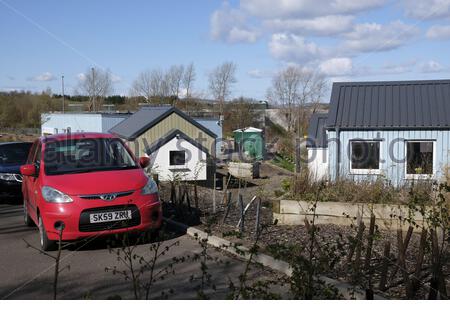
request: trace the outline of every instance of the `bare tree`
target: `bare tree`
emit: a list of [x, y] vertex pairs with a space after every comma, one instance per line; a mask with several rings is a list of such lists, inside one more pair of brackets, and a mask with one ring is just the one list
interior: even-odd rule
[[151, 98], [162, 98], [167, 96], [168, 92], [167, 77], [161, 69], [153, 69], [141, 72], [138, 76], [134, 81], [132, 87], [132, 95], [139, 96], [143, 96], [147, 102], [151, 102]]
[[305, 110], [301, 107], [305, 107], [308, 104], [313, 104], [314, 110], [319, 103], [326, 87], [325, 80], [323, 76], [314, 72], [307, 71], [297, 66], [290, 66], [276, 73], [272, 80], [272, 86], [268, 90], [268, 99], [272, 104], [282, 106], [288, 110], [287, 116], [288, 126], [288, 131], [295, 133], [292, 135], [293, 141], [295, 164], [295, 169], [296, 173], [300, 173], [300, 146], [299, 141], [307, 126], [307, 116]]
[[152, 82], [153, 86], [154, 96], [159, 98], [161, 102], [162, 101], [164, 97], [168, 97], [170, 95], [169, 82], [167, 74], [167, 73], [160, 69], [156, 69], [152, 71]]
[[136, 96], [142, 96], [147, 100], [145, 101], [149, 102], [154, 93], [152, 89], [152, 74], [150, 70], [140, 72], [137, 78], [133, 82], [131, 95]]
[[235, 75], [237, 67], [235, 63], [231, 62], [226, 62], [216, 67], [209, 75], [209, 88], [213, 96], [219, 103], [221, 113], [223, 113], [223, 109], [226, 99], [230, 96], [231, 92], [231, 88], [233, 84], [237, 82]]
[[183, 77], [183, 84], [185, 91], [185, 96], [188, 100], [190, 98], [192, 94], [193, 84], [196, 79], [196, 73], [194, 63], [190, 63], [186, 68]]
[[311, 104], [315, 106], [320, 102], [326, 88], [326, 83], [324, 77], [321, 75], [311, 71], [306, 71], [297, 66], [290, 66], [276, 73], [272, 80], [272, 85], [268, 90], [267, 97], [271, 104], [280, 106], [286, 108], [288, 111], [288, 130], [300, 131], [300, 126], [299, 119], [301, 111], [301, 107]]
[[184, 66], [182, 65], [174, 65], [169, 68], [169, 69], [166, 74], [167, 83], [170, 94], [170, 95], [174, 96], [179, 97], [183, 79], [184, 73]]
[[257, 112], [255, 112], [254, 106], [257, 102], [254, 100], [242, 97], [238, 97], [240, 98], [234, 99], [227, 104], [227, 110], [224, 115], [225, 119], [224, 126], [226, 132], [230, 132], [236, 129], [244, 128], [246, 127], [255, 126], [259, 121]]
[[81, 92], [89, 96], [90, 100], [89, 110], [94, 111], [98, 110], [103, 101], [106, 96], [112, 93], [113, 89], [112, 83], [111, 74], [108, 70], [104, 71], [100, 69], [91, 68], [90, 70], [88, 69], [86, 73], [84, 73], [79, 82], [78, 86]]

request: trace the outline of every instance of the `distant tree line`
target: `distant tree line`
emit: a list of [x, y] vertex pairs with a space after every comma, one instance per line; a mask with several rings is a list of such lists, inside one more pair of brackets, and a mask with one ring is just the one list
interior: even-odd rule
[[46, 92], [39, 94], [33, 94], [29, 92], [11, 92], [6, 94], [4, 93], [0, 95], [0, 128], [23, 128], [25, 127], [36, 128], [40, 126], [40, 117], [41, 113], [58, 109], [58, 100], [53, 98]]
[[[136, 110], [142, 103], [155, 104], [171, 104], [187, 112], [193, 112], [207, 110], [223, 115], [226, 121], [224, 131], [228, 133], [235, 129], [255, 125], [255, 106], [258, 102], [243, 97], [231, 100], [237, 80], [236, 74], [238, 66], [233, 62], [229, 61], [221, 64], [210, 70], [207, 75], [207, 85], [209, 94], [196, 90], [195, 83], [197, 77], [195, 65], [191, 63], [187, 65], [173, 65], [166, 69], [157, 68], [141, 71], [133, 82], [128, 96], [120, 95], [113, 95], [113, 74], [108, 70], [89, 68], [83, 73], [73, 94], [64, 96], [65, 111], [69, 104], [82, 103], [84, 111], [97, 111], [102, 110], [104, 104], [114, 104], [117, 110]], [[296, 66], [289, 66], [273, 74], [271, 86], [267, 89], [267, 99], [271, 105], [285, 108], [288, 118], [288, 131], [295, 135], [300, 136], [305, 133], [308, 125], [308, 116], [303, 110], [302, 106], [319, 104], [326, 90], [326, 83], [323, 76], [315, 72]], [[45, 112], [62, 110], [62, 95], [52, 93], [50, 89], [41, 93], [21, 92], [0, 93], [0, 127], [40, 127], [40, 115]]]
[[[48, 112], [62, 112], [62, 95], [58, 94], [52, 94], [50, 90], [39, 93], [33, 93], [28, 91], [12, 92], [0, 92], [0, 128], [39, 128], [41, 125], [41, 114]], [[144, 101], [138, 100], [119, 95], [106, 96], [101, 102], [105, 104], [115, 104], [119, 110], [136, 110], [139, 103]], [[89, 111], [90, 96], [78, 95], [65, 95], [65, 110], [70, 112], [69, 104], [76, 104], [81, 103], [84, 107], [84, 111]], [[99, 109], [103, 108], [99, 105]]]
[[[106, 104], [122, 105], [126, 103], [127, 96], [117, 95], [109, 95], [111, 96], [107, 96], [103, 99], [103, 103]], [[69, 101], [69, 102], [73, 101], [78, 102], [86, 102], [90, 100], [90, 96], [78, 95], [64, 95], [65, 99]], [[62, 99], [62, 95], [60, 94], [53, 94], [52, 97], [58, 99]]]

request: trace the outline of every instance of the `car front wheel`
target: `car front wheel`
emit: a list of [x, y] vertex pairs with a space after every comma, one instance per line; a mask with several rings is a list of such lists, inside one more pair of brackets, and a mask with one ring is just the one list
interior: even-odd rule
[[39, 216], [38, 219], [38, 224], [40, 239], [40, 245], [42, 250], [45, 251], [52, 251], [56, 249], [56, 241], [50, 240], [48, 239], [44, 224], [41, 216]]

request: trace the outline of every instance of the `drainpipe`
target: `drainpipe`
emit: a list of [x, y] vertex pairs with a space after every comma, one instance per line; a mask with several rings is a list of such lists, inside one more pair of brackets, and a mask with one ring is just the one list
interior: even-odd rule
[[340, 134], [340, 128], [338, 127], [336, 127], [336, 140], [337, 145], [336, 164], [336, 181], [339, 179], [340, 175], [340, 156], [341, 152], [340, 149], [341, 145]]

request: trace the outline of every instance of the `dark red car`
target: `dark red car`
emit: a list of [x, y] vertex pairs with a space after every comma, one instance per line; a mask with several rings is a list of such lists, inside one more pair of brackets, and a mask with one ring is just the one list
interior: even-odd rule
[[31, 149], [27, 162], [20, 170], [23, 176], [24, 218], [27, 225], [35, 224], [39, 227], [40, 243], [43, 250], [50, 250], [54, 248], [62, 227], [62, 240], [73, 240], [100, 235], [137, 231], [143, 232], [157, 229], [161, 226], [162, 214], [157, 185], [143, 170], [149, 163], [149, 159], [144, 157], [138, 160], [119, 138], [110, 134], [88, 133], [46, 136], [36, 140]]

